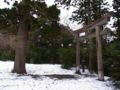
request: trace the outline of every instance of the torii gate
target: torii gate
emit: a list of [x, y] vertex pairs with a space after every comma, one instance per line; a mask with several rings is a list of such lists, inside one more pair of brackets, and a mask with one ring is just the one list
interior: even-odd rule
[[[108, 33], [107, 30], [101, 30], [100, 32], [100, 26], [106, 23], [110, 20], [110, 18], [112, 15], [112, 13], [109, 13], [107, 14], [101, 18], [94, 22], [80, 29], [73, 31], [72, 30], [72, 34], [76, 36], [76, 39], [72, 42], [76, 42], [76, 73], [80, 73], [80, 41], [82, 41], [82, 40], [91, 38], [96, 37], [97, 45], [97, 56], [98, 70], [98, 79], [103, 81], [104, 79], [103, 62], [102, 64], [102, 50], [101, 37], [99, 36], [104, 35]], [[96, 33], [92, 34], [87, 36], [87, 35], [83, 37], [79, 37], [79, 34], [93, 29], [95, 28], [96, 29]]]

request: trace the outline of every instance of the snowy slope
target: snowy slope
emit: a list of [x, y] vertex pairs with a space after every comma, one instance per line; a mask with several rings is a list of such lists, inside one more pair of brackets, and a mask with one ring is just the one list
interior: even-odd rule
[[[75, 69], [74, 68], [70, 70], [62, 69], [61, 68], [59, 64], [51, 65], [53, 64], [26, 64], [27, 72], [27, 74], [25, 75], [20, 75], [11, 73], [11, 71], [13, 67], [13, 62], [4, 62], [0, 61], [0, 90], [116, 90], [111, 84], [111, 82], [107, 80], [108, 78], [109, 77], [105, 77], [105, 81], [98, 81], [97, 79], [97, 75], [94, 74], [90, 75], [90, 74], [86, 69], [86, 73], [82, 73], [88, 75], [78, 75], [74, 73], [75, 71]], [[58, 78], [62, 76], [60, 75], [63, 75], [62, 78]], [[71, 78], [68, 77], [71, 76]]]

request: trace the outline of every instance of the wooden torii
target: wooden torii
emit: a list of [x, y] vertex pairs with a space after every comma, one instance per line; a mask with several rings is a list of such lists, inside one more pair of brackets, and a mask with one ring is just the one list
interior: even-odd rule
[[[80, 41], [82, 41], [82, 40], [91, 38], [96, 37], [97, 47], [97, 56], [98, 70], [98, 79], [103, 81], [104, 79], [103, 62], [102, 64], [102, 50], [101, 37], [99, 36], [107, 34], [109, 32], [106, 30], [100, 30], [100, 26], [106, 23], [110, 20], [110, 18], [112, 15], [112, 13], [109, 13], [107, 14], [101, 18], [94, 22], [80, 29], [73, 31], [72, 30], [72, 34], [76, 36], [75, 40], [72, 42], [76, 42], [76, 73], [80, 73]], [[79, 34], [93, 29], [95, 28], [96, 31], [97, 32], [89, 35], [87, 35], [83, 37], [79, 37]]]

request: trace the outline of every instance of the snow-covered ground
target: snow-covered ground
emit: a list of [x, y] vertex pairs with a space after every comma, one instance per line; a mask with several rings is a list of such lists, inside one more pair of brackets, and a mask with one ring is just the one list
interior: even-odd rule
[[[7, 62], [0, 61], [0, 90], [119, 90], [117, 89], [116, 89], [112, 86], [110, 81], [108, 81], [108, 77], [105, 77], [105, 81], [98, 81], [97, 79], [97, 75], [95, 74], [90, 75], [90, 74], [86, 69], [86, 72], [82, 74], [88, 74], [86, 75], [78, 75], [73, 72], [75, 72], [75, 68], [71, 69], [72, 70], [61, 69], [61, 66], [58, 64], [53, 64], [55, 65], [49, 64], [26, 64], [27, 74], [25, 75], [20, 75], [11, 73], [12, 68], [14, 63], [12, 62], [7, 61]], [[69, 78], [70, 77], [72, 78]]]

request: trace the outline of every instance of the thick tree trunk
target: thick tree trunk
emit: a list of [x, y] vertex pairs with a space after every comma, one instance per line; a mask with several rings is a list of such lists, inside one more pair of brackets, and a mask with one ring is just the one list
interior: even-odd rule
[[26, 59], [26, 53], [27, 41], [27, 37], [29, 28], [29, 24], [26, 24], [24, 21], [24, 16], [21, 16], [20, 20], [19, 21], [18, 35], [17, 40], [16, 48], [15, 53], [15, 58], [14, 67], [12, 71], [13, 72], [20, 74], [26, 73], [25, 63]]
[[89, 39], [89, 70], [91, 71], [95, 70], [94, 67], [95, 63], [94, 59], [94, 55], [93, 44], [93, 39], [91, 39], [93, 38]]

